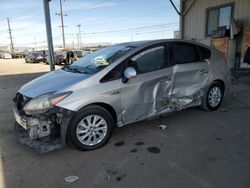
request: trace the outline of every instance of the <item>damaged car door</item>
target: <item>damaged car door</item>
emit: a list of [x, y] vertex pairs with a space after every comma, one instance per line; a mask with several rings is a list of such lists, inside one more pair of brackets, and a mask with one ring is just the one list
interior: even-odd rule
[[160, 45], [148, 48], [140, 52], [128, 60], [128, 67], [131, 67], [136, 70], [136, 76], [130, 79], [126, 82], [122, 88], [121, 95], [122, 117], [124, 124], [144, 119], [148, 117], [153, 116], [168, 108], [168, 100], [170, 89], [170, 82], [172, 78], [172, 68], [168, 68], [168, 53], [167, 46], [163, 45], [158, 46]]
[[208, 80], [209, 66], [209, 60], [205, 59], [202, 59], [201, 54], [199, 50], [199, 47], [193, 44], [181, 42], [172, 42], [170, 46], [171, 56], [171, 64], [174, 65], [173, 73], [174, 75], [174, 81], [171, 99], [171, 104], [174, 108], [178, 110], [189, 107], [193, 106], [197, 106], [201, 104], [201, 100], [203, 95], [203, 90]]

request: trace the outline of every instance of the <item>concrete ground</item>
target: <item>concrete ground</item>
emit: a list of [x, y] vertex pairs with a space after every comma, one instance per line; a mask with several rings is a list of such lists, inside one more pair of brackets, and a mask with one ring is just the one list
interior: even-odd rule
[[[24, 59], [0, 59], [0, 75], [12, 75], [25, 73], [24, 74], [30, 73], [45, 72], [46, 72], [50, 70], [50, 67], [47, 65], [43, 63], [35, 63], [33, 64], [27, 63], [26, 64]], [[59, 68], [59, 66], [56, 66], [56, 68]]]
[[[83, 187], [87, 188], [126, 187], [133, 187], [154, 188], [163, 187], [178, 188], [182, 187], [189, 188], [249, 188], [250, 182], [250, 78], [241, 79], [234, 82], [231, 97], [224, 102], [220, 110], [213, 112], [206, 112], [195, 108], [182, 111], [159, 119], [132, 124], [115, 130], [111, 139], [105, 147], [94, 151], [82, 152], [70, 147], [44, 154], [38, 154], [32, 149], [17, 142], [13, 131], [14, 119], [12, 111], [12, 99], [20, 86], [49, 70], [48, 65], [36, 64], [25, 64], [22, 59], [16, 62], [0, 60], [0, 67], [0, 184], [0, 188], [57, 187]], [[80, 179], [72, 183], [66, 183], [64, 178], [70, 175], [76, 175]], [[157, 127], [162, 124], [169, 126], [165, 131]]]

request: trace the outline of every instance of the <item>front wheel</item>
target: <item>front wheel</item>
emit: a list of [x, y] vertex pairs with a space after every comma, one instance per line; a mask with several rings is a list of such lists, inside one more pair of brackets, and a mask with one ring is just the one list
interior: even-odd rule
[[216, 82], [211, 85], [210, 86], [207, 90], [204, 96], [202, 104], [202, 108], [208, 111], [212, 111], [217, 110], [220, 106], [222, 102], [224, 93], [224, 89], [221, 83], [217, 82]]
[[76, 113], [71, 122], [68, 129], [68, 134], [69, 138], [75, 147], [76, 146], [78, 149], [83, 150], [93, 150], [101, 147], [107, 143], [112, 134], [112, 131], [114, 126], [114, 122], [110, 113], [105, 109], [99, 106], [93, 105], [94, 106], [89, 106], [83, 109]]

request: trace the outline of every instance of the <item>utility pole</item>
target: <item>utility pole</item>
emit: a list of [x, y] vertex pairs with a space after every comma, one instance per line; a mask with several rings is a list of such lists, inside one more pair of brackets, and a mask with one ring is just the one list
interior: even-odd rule
[[79, 42], [79, 33], [77, 33], [77, 39], [78, 49], [80, 45]]
[[78, 33], [79, 40], [78, 38], [79, 42], [79, 50], [81, 47], [81, 25], [79, 23], [77, 26], [79, 29], [79, 35]]
[[49, 7], [49, 1], [51, 0], [43, 0], [44, 9], [45, 21], [46, 27], [47, 39], [49, 58], [50, 69], [52, 72], [55, 68], [54, 54], [53, 45], [52, 33], [51, 26], [50, 12]]
[[13, 53], [14, 52], [14, 48], [12, 36], [10, 25], [9, 20], [9, 18], [7, 18], [8, 26], [9, 33], [10, 37], [11, 45], [11, 52]]
[[65, 40], [64, 27], [65, 27], [64, 24], [63, 16], [67, 16], [67, 14], [63, 14], [62, 1], [63, 0], [60, 0], [60, 13], [55, 13], [55, 15], [57, 15], [61, 17], [61, 24], [62, 30], [63, 44], [63, 49], [65, 49]]
[[36, 51], [36, 35], [34, 35], [34, 47]]

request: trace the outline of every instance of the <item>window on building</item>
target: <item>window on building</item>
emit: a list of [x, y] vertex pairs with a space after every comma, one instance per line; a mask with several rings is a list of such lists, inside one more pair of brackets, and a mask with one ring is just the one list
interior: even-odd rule
[[207, 25], [206, 32], [207, 36], [208, 36], [212, 35], [214, 31], [218, 30], [220, 28], [224, 27], [227, 29], [231, 28], [230, 27], [230, 24], [232, 16], [232, 12], [233, 6], [231, 5], [226, 5], [228, 6], [224, 6], [208, 9], [207, 12]]

